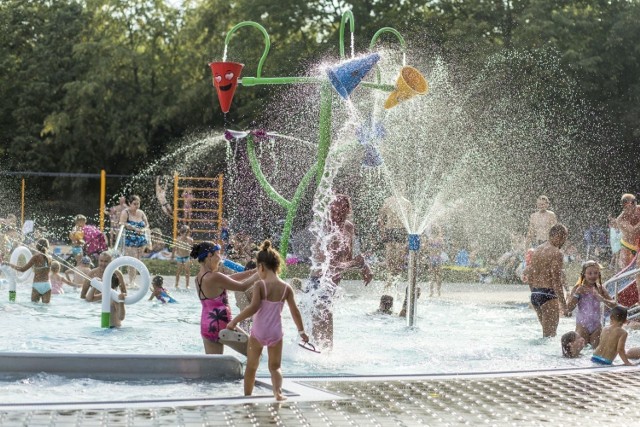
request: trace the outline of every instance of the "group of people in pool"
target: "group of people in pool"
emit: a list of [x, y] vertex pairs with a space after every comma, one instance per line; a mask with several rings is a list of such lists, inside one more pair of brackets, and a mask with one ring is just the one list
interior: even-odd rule
[[[560, 314], [568, 317], [576, 310], [576, 330], [564, 334], [561, 340], [563, 355], [567, 357], [577, 357], [588, 343], [594, 350], [592, 360], [596, 363], [610, 365], [618, 355], [625, 364], [631, 364], [630, 359], [640, 359], [640, 348], [625, 349], [627, 334], [623, 327], [627, 320], [627, 308], [619, 305], [603, 286], [601, 267], [596, 261], [588, 261], [582, 264], [582, 270], [578, 281], [565, 298], [562, 248], [568, 238], [568, 229], [558, 222], [554, 214], [548, 210], [549, 202], [545, 195], [538, 199], [538, 210], [532, 217], [530, 231], [528, 237], [530, 242], [538, 245], [527, 253], [526, 266], [523, 273], [524, 280], [529, 284], [531, 291], [530, 302], [542, 327], [543, 337], [552, 337], [556, 335]], [[628, 238], [637, 245], [640, 235], [640, 213], [633, 195], [624, 194], [621, 199], [623, 211], [616, 221], [623, 233], [623, 238]], [[611, 310], [610, 316], [611, 322], [609, 326], [602, 328], [603, 304]]]
[[[222, 261], [220, 245], [209, 242], [202, 242], [194, 245], [189, 256], [199, 262], [200, 268], [195, 280], [197, 294], [202, 306], [200, 326], [204, 347], [207, 354], [222, 354], [223, 348], [221, 333], [226, 329], [245, 333], [238, 325], [252, 316], [253, 320], [246, 350], [247, 362], [245, 369], [244, 388], [245, 395], [252, 395], [257, 370], [263, 349], [267, 347], [269, 368], [275, 398], [280, 401], [286, 399], [282, 391], [282, 378], [281, 363], [284, 333], [280, 314], [286, 301], [300, 337], [305, 344], [310, 339], [305, 331], [301, 315], [295, 300], [295, 292], [289, 284], [281, 279], [279, 275], [283, 262], [278, 252], [271, 246], [271, 242], [267, 240], [262, 245], [256, 256], [256, 267], [242, 272], [226, 275], [218, 271]], [[252, 288], [251, 301], [237, 316], [232, 317], [227, 291], [245, 292]]]

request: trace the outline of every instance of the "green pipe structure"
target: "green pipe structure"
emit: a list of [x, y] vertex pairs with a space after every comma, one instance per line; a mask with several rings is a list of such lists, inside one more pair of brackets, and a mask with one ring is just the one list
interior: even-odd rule
[[[285, 209], [287, 213], [284, 226], [282, 231], [279, 251], [282, 256], [286, 258], [291, 231], [298, 207], [306, 189], [314, 177], [318, 186], [325, 172], [326, 159], [329, 153], [331, 142], [331, 126], [333, 91], [328, 79], [324, 79], [316, 77], [262, 77], [262, 69], [270, 49], [270, 38], [265, 28], [261, 25], [252, 21], [244, 21], [235, 25], [227, 34], [225, 40], [225, 51], [227, 50], [231, 37], [238, 29], [248, 26], [258, 29], [263, 35], [265, 46], [256, 71], [256, 77], [244, 77], [239, 80], [240, 84], [247, 87], [262, 85], [297, 84], [315, 84], [320, 86], [319, 140], [316, 163], [307, 171], [298, 185], [293, 197], [290, 201], [281, 195], [268, 181], [261, 169], [255, 150], [255, 143], [251, 134], [247, 138], [247, 147], [250, 166], [259, 183], [269, 197]], [[340, 37], [339, 47], [341, 60], [345, 58], [344, 35], [346, 24], [349, 23], [351, 34], [355, 31], [354, 17], [352, 11], [347, 11], [342, 16], [339, 33]], [[390, 92], [396, 88], [394, 84], [381, 84], [379, 68], [377, 70], [377, 82], [361, 82], [362, 87]], [[405, 42], [399, 32], [389, 27], [384, 27], [375, 34], [371, 42], [371, 48], [379, 36], [386, 32], [391, 32], [399, 39], [403, 55], [405, 51]]]
[[315, 163], [306, 173], [298, 185], [291, 202], [278, 193], [268, 181], [262, 171], [256, 153], [253, 135], [248, 135], [246, 139], [247, 141], [247, 152], [251, 168], [259, 183], [272, 200], [276, 202], [287, 211], [284, 227], [281, 235], [280, 248], [280, 254], [284, 257], [286, 257], [292, 226], [301, 200], [318, 167], [318, 163]]

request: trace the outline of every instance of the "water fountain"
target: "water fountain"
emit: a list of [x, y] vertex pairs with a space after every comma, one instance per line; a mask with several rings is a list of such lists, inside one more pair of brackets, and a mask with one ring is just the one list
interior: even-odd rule
[[[408, 93], [403, 90], [389, 102], [389, 92], [402, 87], [395, 71], [405, 65], [404, 40], [398, 35], [402, 49], [401, 66], [389, 66], [395, 59], [393, 52], [383, 51], [374, 69], [376, 83], [363, 80], [358, 87], [346, 85], [349, 101], [337, 103], [325, 69], [335, 69], [335, 63], [310, 77], [262, 78], [263, 53], [256, 77], [244, 77], [237, 82], [241, 87], [260, 84], [289, 84], [320, 89], [319, 96], [305, 101], [319, 105], [318, 143], [303, 153], [307, 157], [315, 156], [290, 197], [279, 191], [280, 181], [272, 181], [261, 167], [260, 152], [267, 150], [268, 140], [301, 142], [299, 136], [285, 137], [286, 129], [270, 132], [257, 129], [241, 133], [229, 132], [228, 137], [246, 145], [252, 169], [267, 194], [287, 212], [282, 238], [285, 249], [306, 188], [316, 185], [314, 227], [325, 221], [332, 187], [354, 185], [354, 198], [365, 201], [356, 212], [368, 215], [360, 224], [372, 221], [372, 211], [383, 192], [406, 196], [413, 208], [399, 211], [409, 237], [410, 287], [416, 287], [420, 241], [431, 222], [446, 216], [458, 227], [471, 229], [480, 242], [491, 241], [505, 227], [518, 228], [518, 212], [522, 210], [526, 197], [516, 192], [540, 190], [531, 170], [547, 167], [540, 150], [553, 141], [552, 153], [563, 174], [553, 175], [551, 168], [545, 170], [556, 182], [588, 180], [588, 171], [575, 161], [576, 146], [572, 138], [581, 126], [586, 133], [591, 129], [579, 120], [559, 124], [548, 121], [559, 107], [546, 105], [539, 110], [527, 109], [521, 90], [505, 97], [501, 87], [511, 88], [500, 71], [503, 58], [496, 56], [477, 79], [458, 80], [451, 75], [449, 64], [435, 56], [427, 61], [416, 52], [418, 69], [428, 71], [429, 95], [412, 99], [389, 110], [383, 109]], [[535, 317], [524, 306], [484, 307], [479, 304], [428, 300], [430, 316], [416, 328], [405, 328], [392, 318], [362, 317], [376, 299], [359, 289], [355, 312], [339, 326], [353, 329], [341, 336], [342, 344], [320, 362], [311, 355], [297, 355], [295, 343], [289, 345], [286, 374], [306, 375], [310, 371], [320, 375], [439, 373], [502, 370], [526, 370], [553, 367], [585, 367], [585, 361], [564, 361], [558, 354], [557, 342], [536, 340]], [[132, 345], [149, 340], [179, 361], [201, 351], [196, 331], [190, 320], [194, 307], [186, 302], [171, 309], [180, 310], [172, 332], [185, 338], [181, 342], [169, 342], [161, 326], [151, 325], [157, 317], [174, 315], [153, 307], [144, 307], [140, 317], [132, 317], [129, 330], [109, 335], [108, 345], [121, 353], [149, 352]], [[218, 135], [184, 143], [178, 154], [191, 150], [194, 163], [212, 148], [226, 145], [225, 137]], [[53, 347], [51, 351], [60, 351], [60, 344], [50, 342], [46, 336], [36, 338], [27, 350]], [[96, 332], [74, 328], [75, 346], [84, 346], [83, 338], [93, 342]], [[414, 292], [409, 292], [409, 325], [416, 320]], [[429, 390], [427, 407], [443, 399], [444, 393]], [[86, 314], [87, 307], [76, 308], [71, 300], [60, 299], [60, 306]], [[38, 319], [38, 308], [18, 304], [31, 319]], [[345, 14], [341, 27], [341, 56], [344, 60], [343, 29], [352, 18]], [[5, 316], [15, 322], [20, 318], [9, 305]], [[388, 336], [400, 336], [398, 348], [390, 348]], [[416, 83], [407, 87], [419, 94], [427, 88]], [[495, 330], [515, 332], [512, 337], [496, 336]], [[476, 332], [478, 318], [491, 327]], [[472, 395], [479, 398], [486, 394], [474, 387]], [[288, 126], [302, 126], [304, 115]], [[417, 388], [408, 393], [412, 399], [420, 394]], [[501, 393], [495, 389], [487, 389], [489, 397]], [[48, 314], [54, 322], [59, 315], [52, 310]], [[449, 412], [455, 401], [441, 405]], [[531, 56], [522, 54], [522, 62], [530, 62]], [[279, 165], [283, 170], [289, 165], [285, 158]], [[157, 175], [152, 164], [146, 174]], [[563, 319], [565, 329], [573, 327], [567, 319]], [[396, 85], [384, 85], [380, 81], [396, 81]], [[8, 335], [3, 337], [7, 345], [13, 345]], [[567, 391], [575, 384], [567, 380]], [[226, 42], [238, 27], [228, 33]], [[522, 152], [525, 160], [515, 155]], [[370, 331], [386, 331], [384, 335]]]
[[[319, 194], [316, 200], [317, 209], [327, 211], [330, 202], [327, 198], [331, 186], [329, 168], [326, 163], [332, 146], [332, 125], [331, 121], [333, 97], [332, 86], [342, 99], [352, 108], [350, 95], [360, 84], [368, 88], [391, 92], [384, 105], [385, 109], [392, 108], [416, 95], [426, 94], [428, 86], [425, 80], [417, 69], [405, 66], [405, 41], [397, 30], [386, 27], [379, 30], [373, 37], [370, 44], [371, 51], [381, 34], [388, 32], [398, 37], [403, 53], [403, 66], [395, 86], [380, 83], [380, 69], [376, 70], [377, 82], [373, 83], [363, 81], [368, 72], [379, 62], [381, 56], [377, 53], [371, 53], [363, 57], [355, 58], [352, 39], [352, 59], [345, 61], [344, 46], [344, 32], [346, 24], [350, 22], [350, 28], [353, 36], [354, 20], [352, 12], [344, 12], [340, 27], [340, 56], [343, 61], [339, 64], [325, 69], [328, 79], [317, 77], [262, 77], [262, 68], [270, 49], [270, 41], [267, 31], [258, 23], [247, 21], [239, 23], [228, 32], [225, 41], [223, 61], [210, 63], [213, 79], [222, 111], [228, 113], [237, 85], [247, 86], [275, 84], [311, 84], [320, 86], [319, 141], [316, 154], [316, 162], [307, 172], [298, 185], [292, 200], [286, 200], [268, 181], [262, 172], [255, 154], [254, 138], [259, 135], [254, 132], [244, 133], [228, 132], [229, 137], [237, 139], [245, 137], [252, 170], [260, 184], [270, 197], [288, 211], [279, 248], [282, 255], [286, 257], [292, 225], [302, 196], [314, 176], [318, 187]], [[239, 77], [244, 64], [226, 61], [230, 39], [237, 30], [246, 26], [257, 28], [264, 35], [265, 47], [258, 65], [256, 77]], [[409, 241], [412, 262], [409, 269], [410, 284], [408, 325], [412, 326], [415, 320], [415, 274], [417, 258], [416, 254], [419, 249], [419, 236], [411, 234]], [[364, 163], [369, 166], [379, 166], [382, 162], [375, 147], [367, 142], [363, 142], [366, 152]], [[322, 215], [316, 215], [316, 223], [313, 229], [319, 230], [323, 228], [318, 222], [325, 221]], [[327, 236], [318, 235], [318, 240]], [[330, 282], [322, 286], [333, 286]], [[321, 263], [318, 259], [313, 263]]]

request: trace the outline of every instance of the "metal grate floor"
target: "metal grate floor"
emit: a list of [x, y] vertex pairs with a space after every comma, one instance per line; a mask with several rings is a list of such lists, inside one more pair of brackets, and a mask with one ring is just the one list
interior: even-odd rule
[[0, 406], [0, 426], [201, 426], [384, 426], [517, 425], [521, 426], [538, 425], [555, 426], [613, 424], [634, 425], [640, 420], [640, 371], [636, 368], [614, 368], [538, 373], [441, 377], [384, 377], [286, 379], [285, 389], [296, 388], [285, 403], [275, 403], [272, 398], [234, 399], [213, 399], [205, 401], [168, 401], [161, 407], [144, 407], [145, 403], [112, 403], [113, 408], [93, 409], [84, 404], [77, 408], [24, 409], [19, 406]]

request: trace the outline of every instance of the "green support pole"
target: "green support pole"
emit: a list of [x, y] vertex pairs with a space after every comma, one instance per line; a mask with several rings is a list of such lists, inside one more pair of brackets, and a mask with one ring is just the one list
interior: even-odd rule
[[288, 201], [271, 186], [262, 172], [256, 153], [254, 140], [252, 135], [248, 135], [246, 139], [247, 141], [247, 152], [251, 168], [258, 181], [261, 186], [271, 199], [287, 210], [287, 215], [282, 233], [279, 251], [284, 260], [286, 259], [292, 226], [300, 203], [306, 189], [311, 181], [317, 170], [318, 164], [314, 164], [307, 172], [296, 188], [296, 191], [292, 200]]
[[304, 191], [311, 181], [316, 172], [318, 165], [316, 163], [309, 169], [299, 184], [292, 200], [290, 207], [287, 211], [287, 215], [281, 236], [280, 248], [280, 252], [285, 260], [286, 256], [292, 228], [299, 204], [304, 194]]
[[101, 315], [101, 327], [104, 328], [110, 328], [110, 312], [102, 312]]
[[16, 300], [16, 291], [9, 291], [9, 301], [11, 302], [15, 302]]

